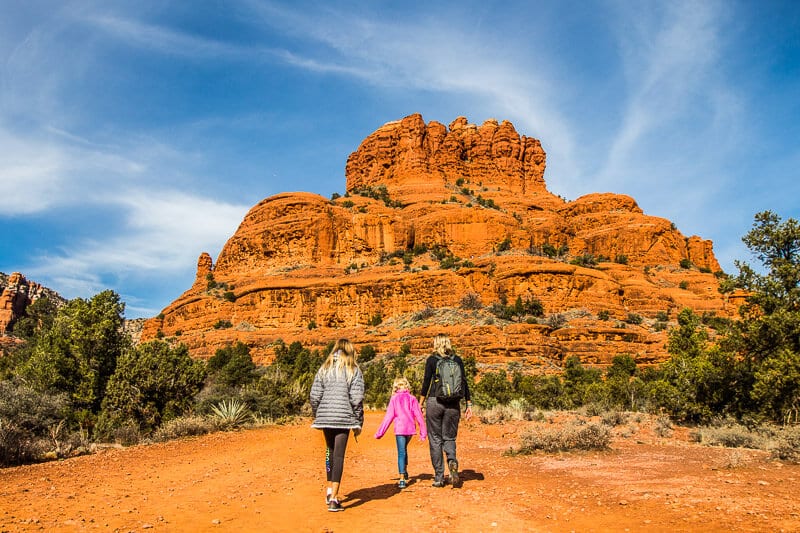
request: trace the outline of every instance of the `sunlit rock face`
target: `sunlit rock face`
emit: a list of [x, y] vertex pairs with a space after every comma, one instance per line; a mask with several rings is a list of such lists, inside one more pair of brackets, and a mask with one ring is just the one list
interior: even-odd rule
[[[312, 193], [282, 193], [263, 200], [250, 210], [215, 260], [206, 252], [199, 256], [194, 285], [143, 327], [142, 340], [162, 337], [187, 344], [195, 357], [208, 357], [231, 341], [248, 343], [256, 360], [270, 361], [277, 339], [318, 348], [339, 337], [374, 345], [380, 354], [396, 353], [403, 344], [410, 344], [414, 358], [428, 354], [434, 333], [448, 333], [462, 355], [475, 356], [482, 370], [520, 361], [526, 371], [557, 372], [567, 356], [578, 355], [585, 363], [604, 365], [620, 353], [632, 354], [641, 363], [656, 363], [665, 357], [666, 330], [682, 307], [728, 316], [736, 307], [719, 294], [714, 273], [720, 270], [711, 241], [685, 236], [668, 220], [644, 214], [632, 197], [602, 192], [567, 201], [549, 192], [544, 179], [546, 156], [539, 140], [520, 135], [510, 122], [491, 119], [478, 126], [459, 116], [448, 127], [415, 114], [383, 125], [365, 139], [346, 161], [346, 194], [331, 200]], [[489, 307], [514, 304], [517, 299], [542, 303], [542, 316], [497, 317]]]

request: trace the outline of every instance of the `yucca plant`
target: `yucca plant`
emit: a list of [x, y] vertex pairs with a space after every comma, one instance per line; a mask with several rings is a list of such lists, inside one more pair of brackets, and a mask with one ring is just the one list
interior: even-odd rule
[[243, 425], [250, 417], [249, 411], [245, 403], [235, 399], [223, 400], [217, 404], [212, 404], [211, 409], [213, 416], [222, 428], [234, 428]]

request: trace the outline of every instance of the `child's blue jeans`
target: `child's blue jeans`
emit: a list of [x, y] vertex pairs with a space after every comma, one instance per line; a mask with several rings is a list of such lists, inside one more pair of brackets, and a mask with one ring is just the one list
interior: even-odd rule
[[407, 454], [407, 446], [413, 435], [396, 435], [396, 441], [398, 456], [398, 470], [400, 474], [407, 474], [408, 457]]

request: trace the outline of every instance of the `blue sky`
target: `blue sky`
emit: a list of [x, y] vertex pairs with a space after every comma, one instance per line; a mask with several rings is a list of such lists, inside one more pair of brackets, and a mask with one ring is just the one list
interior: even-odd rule
[[344, 192], [346, 158], [366, 136], [385, 123], [416, 112], [445, 124], [462, 115], [478, 125], [489, 118], [512, 121], [520, 133], [540, 139], [549, 157], [545, 180], [550, 190], [571, 200], [593, 191], [632, 195], [647, 214], [669, 218], [685, 234], [713, 240], [722, 267], [733, 274], [735, 259], [753, 260], [741, 241], [757, 212], [768, 209], [786, 219], [800, 214], [800, 1], [585, 1], [330, 2], [238, 0], [226, 1], [0, 1], [0, 272], [18, 271], [72, 299], [112, 288], [126, 301], [128, 318], [155, 315], [192, 284], [198, 255], [206, 250], [215, 258], [249, 208], [265, 197], [284, 191]]

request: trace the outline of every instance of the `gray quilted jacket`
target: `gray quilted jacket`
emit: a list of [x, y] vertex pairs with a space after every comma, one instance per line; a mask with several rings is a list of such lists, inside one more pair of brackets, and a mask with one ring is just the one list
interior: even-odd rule
[[361, 429], [363, 421], [364, 378], [359, 368], [348, 383], [345, 374], [339, 375], [335, 373], [324, 376], [318, 371], [313, 382], [310, 393], [310, 401], [314, 417], [312, 427], [317, 428]]

